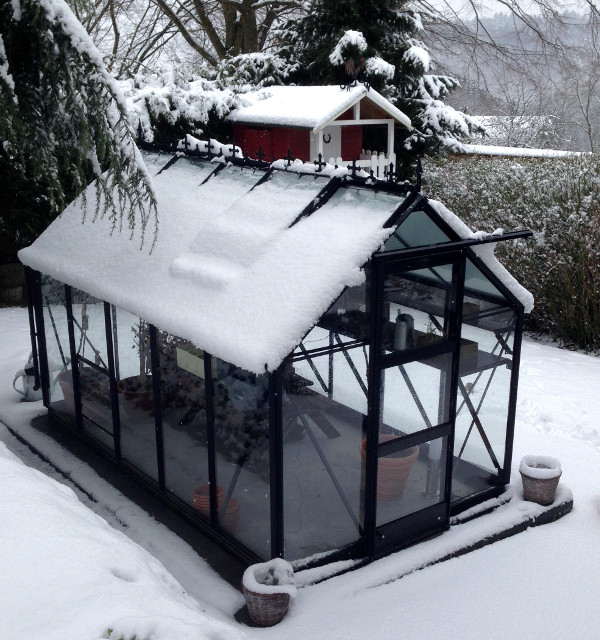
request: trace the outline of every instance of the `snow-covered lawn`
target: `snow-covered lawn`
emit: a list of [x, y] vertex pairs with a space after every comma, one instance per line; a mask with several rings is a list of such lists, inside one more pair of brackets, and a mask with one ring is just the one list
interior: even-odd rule
[[[11, 387], [15, 371], [24, 365], [30, 350], [26, 310], [0, 308], [0, 421], [32, 443], [97, 501], [64, 487], [68, 483], [0, 425], [0, 569], [3, 587], [0, 602], [0, 639], [47, 640], [94, 640], [107, 637], [142, 640], [212, 640], [269, 637], [303, 640], [364, 640], [372, 638], [457, 639], [462, 640], [596, 638], [600, 635], [600, 466], [600, 359], [524, 340], [513, 467], [526, 453], [556, 456], [562, 463], [564, 484], [574, 492], [574, 512], [555, 523], [533, 529], [470, 554], [418, 571], [394, 581], [394, 577], [438, 548], [447, 548], [460, 536], [472, 535], [474, 528], [486, 526], [484, 519], [474, 521], [464, 534], [457, 527], [441, 537], [321, 584], [301, 588], [286, 619], [273, 629], [252, 629], [237, 624], [232, 616], [243, 604], [243, 596], [216, 575], [186, 544], [95, 475], [87, 465], [69, 457], [58, 444], [30, 427], [31, 418], [46, 412], [40, 403], [22, 403]], [[533, 508], [519, 499], [519, 480], [515, 474], [510, 518]], [[37, 470], [62, 481], [58, 484]]]

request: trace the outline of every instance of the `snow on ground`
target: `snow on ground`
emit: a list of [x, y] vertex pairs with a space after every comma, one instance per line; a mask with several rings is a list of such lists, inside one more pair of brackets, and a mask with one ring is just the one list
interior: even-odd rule
[[[187, 640], [279, 637], [320, 640], [412, 637], [425, 640], [443, 637], [464, 640], [595, 638], [600, 634], [600, 612], [597, 606], [600, 569], [600, 359], [525, 339], [523, 347], [514, 465], [526, 454], [551, 455], [561, 460], [564, 484], [572, 489], [576, 506], [571, 514], [553, 524], [541, 526], [462, 557], [437, 564], [394, 581], [395, 576], [430, 555], [435, 547], [448, 548], [462, 534], [459, 526], [440, 537], [323, 583], [301, 588], [288, 616], [274, 629], [247, 629], [233, 621], [233, 614], [243, 603], [242, 595], [220, 579], [190, 547], [95, 475], [85, 464], [69, 457], [59, 445], [29, 426], [31, 418], [46, 411], [39, 403], [21, 403], [12, 386], [14, 372], [23, 366], [29, 354], [27, 315], [24, 309], [0, 309], [0, 419], [8, 428], [0, 426], [0, 456], [0, 569], [4, 587], [0, 605], [0, 638], [83, 640], [106, 637], [110, 628], [114, 638], [145, 640]], [[64, 484], [71, 484], [11, 435], [9, 429], [22, 435], [94, 498], [94, 502], [78, 491], [82, 505]], [[533, 506], [521, 501], [517, 473], [511, 486], [515, 497], [509, 510], [526, 514]], [[462, 526], [471, 535], [475, 529], [492, 525], [484, 517]], [[39, 470], [62, 481], [62, 486], [40, 474]], [[22, 465], [6, 447], [30, 465]]]

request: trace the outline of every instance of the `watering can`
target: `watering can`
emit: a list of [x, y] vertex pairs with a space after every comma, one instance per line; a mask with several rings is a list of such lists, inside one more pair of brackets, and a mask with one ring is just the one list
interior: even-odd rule
[[[43, 399], [41, 384], [36, 387], [35, 374], [35, 368], [33, 364], [33, 357], [31, 354], [25, 368], [16, 372], [13, 382], [13, 387], [15, 391], [23, 396], [22, 401], [37, 401]], [[22, 389], [17, 388], [17, 381], [22, 378]], [[52, 389], [56, 381], [51, 375], [51, 387]], [[60, 367], [52, 367], [52, 373]]]
[[[16, 372], [13, 382], [13, 389], [23, 396], [22, 401], [36, 401], [42, 399], [42, 392], [41, 383], [36, 386], [35, 373], [35, 369], [33, 364], [31, 356], [24, 369], [22, 369]], [[22, 390], [17, 387], [16, 384], [19, 379], [23, 379], [22, 386]]]

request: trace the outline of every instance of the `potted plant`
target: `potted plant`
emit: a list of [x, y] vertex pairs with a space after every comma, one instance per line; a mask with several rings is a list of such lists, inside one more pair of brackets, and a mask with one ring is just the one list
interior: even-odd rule
[[539, 456], [529, 455], [524, 457], [521, 461], [519, 470], [522, 478], [524, 499], [544, 506], [548, 506], [554, 502], [556, 490], [562, 473], [560, 462], [555, 458], [548, 456]]
[[[401, 450], [393, 454], [378, 458], [377, 481], [377, 498], [383, 500], [391, 500], [396, 499], [402, 496], [404, 491], [405, 486], [414, 464], [419, 454], [419, 446], [415, 446]], [[363, 439], [360, 448], [361, 458], [364, 465], [366, 458], [366, 439]], [[383, 443], [396, 438], [397, 436], [388, 434], [380, 435], [379, 442]]]
[[275, 558], [267, 562], [251, 565], [244, 573], [242, 581], [243, 590], [249, 614], [254, 623], [261, 626], [272, 626], [281, 621], [288, 611], [290, 598], [297, 594], [292, 565], [280, 558]]
[[[226, 495], [224, 487], [216, 485], [217, 509], [221, 519], [220, 524], [227, 532], [233, 535], [239, 522], [241, 505], [239, 501], [230, 497], [225, 505]], [[206, 517], [210, 519], [210, 492], [209, 485], [205, 484], [194, 488], [192, 496], [192, 506]]]

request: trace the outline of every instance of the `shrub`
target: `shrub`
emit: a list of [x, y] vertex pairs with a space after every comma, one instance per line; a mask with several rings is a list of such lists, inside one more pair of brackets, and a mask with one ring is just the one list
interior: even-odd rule
[[530, 228], [534, 233], [534, 238], [499, 244], [497, 252], [504, 265], [536, 296], [535, 308], [526, 321], [526, 329], [549, 334], [566, 345], [591, 351], [600, 349], [600, 160], [593, 156], [565, 158], [514, 158], [474, 156], [431, 160], [424, 173], [424, 191], [431, 198], [439, 199], [474, 229], [492, 231], [499, 227], [508, 230]]

